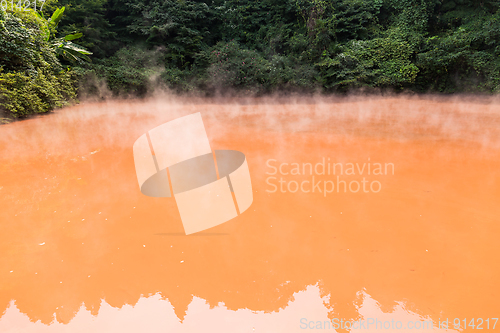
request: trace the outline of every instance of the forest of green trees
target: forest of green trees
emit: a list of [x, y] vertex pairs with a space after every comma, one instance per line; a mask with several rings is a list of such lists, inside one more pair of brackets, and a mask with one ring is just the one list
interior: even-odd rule
[[0, 107], [5, 117], [18, 118], [29, 114], [46, 112], [86, 96], [101, 96], [103, 88], [116, 96], [146, 96], [159, 87], [168, 88], [178, 93], [195, 93], [209, 95], [226, 92], [258, 95], [278, 92], [325, 93], [343, 93], [359, 89], [370, 90], [454, 93], [497, 93], [500, 89], [500, 0], [207, 0], [62, 0], [32, 1], [2, 0], [0, 12]]

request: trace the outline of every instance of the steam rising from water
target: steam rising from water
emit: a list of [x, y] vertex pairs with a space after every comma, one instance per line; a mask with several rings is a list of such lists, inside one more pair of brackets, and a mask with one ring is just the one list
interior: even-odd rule
[[[419, 97], [391, 98], [376, 97], [316, 98], [307, 97], [244, 99], [209, 99], [163, 96], [143, 101], [134, 100], [112, 101], [81, 104], [47, 115], [2, 127], [0, 145], [3, 149], [2, 156], [9, 159], [14, 156], [43, 153], [55, 154], [66, 148], [82, 153], [99, 144], [111, 145], [128, 148], [132, 139], [152, 126], [198, 111], [204, 111], [204, 120], [211, 123], [213, 136], [224, 137], [228, 130], [221, 121], [233, 121], [235, 125], [249, 127], [259, 131], [325, 132], [346, 137], [359, 136], [378, 138], [387, 137], [399, 140], [423, 139], [428, 140], [452, 140], [473, 143], [482, 146], [498, 147], [500, 143], [500, 105], [492, 98], [467, 101], [456, 98]], [[25, 131], [21, 136], [20, 127]]]

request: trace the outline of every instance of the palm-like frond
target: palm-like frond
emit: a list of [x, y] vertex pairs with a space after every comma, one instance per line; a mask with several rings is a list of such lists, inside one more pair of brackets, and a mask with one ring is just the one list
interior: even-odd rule
[[[52, 45], [56, 53], [67, 59], [71, 61], [76, 61], [80, 62], [83, 60], [90, 62], [92, 61], [87, 55], [93, 54], [81, 46], [70, 41], [81, 37], [73, 37], [76, 35], [68, 35], [65, 37], [57, 38], [52, 41]], [[69, 39], [66, 37], [71, 36]]]
[[65, 8], [64, 6], [61, 8], [56, 9], [49, 20], [49, 25], [50, 27], [55, 29], [59, 23], [62, 18], [63, 14], [65, 10]]
[[[84, 60], [90, 62], [92, 61], [87, 55], [93, 54], [87, 50], [83, 47], [71, 41], [84, 37], [82, 33], [75, 33], [73, 34], [69, 34], [64, 37], [56, 38], [51, 41], [51, 45], [57, 54], [71, 61], [83, 62], [81, 61]], [[51, 17], [47, 22], [46, 31], [46, 40], [49, 41], [51, 34], [51, 32], [55, 32], [55, 30], [62, 18], [66, 7], [62, 7], [55, 10]]]

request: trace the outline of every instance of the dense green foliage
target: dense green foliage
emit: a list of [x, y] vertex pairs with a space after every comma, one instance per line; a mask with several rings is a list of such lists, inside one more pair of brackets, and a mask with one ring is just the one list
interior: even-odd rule
[[75, 82], [70, 72], [63, 72], [56, 74], [39, 70], [35, 76], [26, 75], [22, 72], [10, 73], [4, 73], [0, 72], [0, 93], [2, 96], [0, 100], [0, 105], [5, 108], [9, 116], [16, 118], [36, 113], [43, 113], [66, 105], [68, 101], [76, 98], [76, 93], [74, 88]]
[[64, 69], [70, 66], [77, 75], [81, 91], [98, 93], [101, 81], [115, 94], [145, 95], [158, 87], [167, 87], [181, 91], [265, 93], [281, 90], [343, 92], [358, 88], [369, 88], [426, 92], [470, 92], [493, 93], [500, 91], [500, 1], [492, 0], [209, 0], [51, 0], [44, 9], [45, 18], [58, 7], [65, 6], [66, 10], [58, 28], [58, 37], [83, 33], [80, 44], [93, 51], [92, 63], [73, 63], [57, 58], [50, 46], [43, 39], [44, 29], [36, 15], [24, 13], [2, 13], [0, 20], [0, 65], [3, 69], [1, 82], [7, 82], [7, 74], [18, 73], [31, 78], [31, 82], [45, 78], [69, 75]]
[[[402, 90], [452, 92], [497, 92], [499, 88], [499, 1], [447, 0], [219, 0], [212, 1], [177, 0], [108, 0], [99, 13], [105, 17], [100, 26], [109, 25], [109, 32], [115, 34], [109, 41], [108, 50], [124, 47], [148, 50], [154, 59], [132, 68], [111, 54], [95, 59], [96, 64], [85, 69], [98, 72], [99, 77], [108, 78], [109, 87], [113, 90], [147, 92], [148, 78], [152, 77], [173, 88], [181, 90], [199, 90], [207, 92], [234, 90], [269, 92], [281, 89], [296, 89], [302, 91], [345, 91], [357, 87]], [[86, 16], [97, 15], [89, 11]]]
[[32, 11], [28, 12], [4, 12], [0, 10], [0, 66], [5, 72], [22, 71], [35, 75], [41, 69], [57, 71], [62, 69], [62, 68], [45, 37], [48, 33], [48, 29], [41, 18], [37, 17]]
[[73, 80], [70, 73], [64, 70], [57, 58], [55, 53], [46, 37], [51, 34], [47, 23], [32, 11], [20, 11], [10, 12], [0, 11], [0, 107], [7, 116], [14, 117], [21, 117], [29, 114], [46, 112], [54, 108], [63, 106], [70, 100], [76, 97]]
[[76, 84], [75, 75], [58, 61], [57, 56], [74, 61], [91, 60], [86, 56], [91, 53], [71, 41], [83, 37], [81, 33], [67, 35], [55, 39], [56, 29], [64, 13], [65, 7], [56, 9], [48, 21], [32, 9], [28, 10], [12, 7], [10, 11], [0, 10], [0, 111], [10, 117], [17, 118], [36, 113], [43, 113], [65, 105], [76, 98]]

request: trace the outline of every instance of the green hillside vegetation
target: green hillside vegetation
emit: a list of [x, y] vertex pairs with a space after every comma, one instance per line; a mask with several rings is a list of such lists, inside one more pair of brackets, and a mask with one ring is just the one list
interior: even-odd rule
[[[167, 87], [179, 93], [194, 92], [209, 95], [223, 92], [261, 94], [292, 91], [299, 92], [346, 93], [352, 89], [452, 93], [497, 93], [500, 89], [500, 0], [275, 0], [216, 0], [204, 1], [182, 0], [60, 0], [45, 3], [42, 16], [32, 11], [13, 10], [0, 11], [0, 107], [11, 117], [20, 117], [57, 108], [77, 98], [77, 94], [98, 95], [103, 85], [117, 96], [145, 96], [158, 87]], [[54, 40], [83, 33], [76, 51], [83, 56], [73, 59], [54, 47]], [[46, 18], [63, 5], [65, 10], [58, 25], [49, 28]], [[47, 29], [52, 29], [51, 41], [46, 40]], [[88, 49], [92, 54], [81, 54]]]

